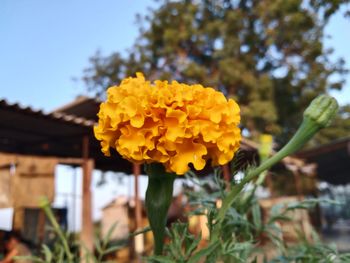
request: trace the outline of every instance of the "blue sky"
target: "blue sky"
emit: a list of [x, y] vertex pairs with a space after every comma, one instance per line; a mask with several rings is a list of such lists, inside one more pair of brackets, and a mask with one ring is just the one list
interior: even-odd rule
[[[148, 6], [156, 5], [152, 0], [132, 0], [128, 1], [116, 0], [50, 0], [0, 0], [0, 97], [5, 98], [12, 102], [16, 102], [47, 110], [52, 110], [72, 100], [76, 96], [84, 92], [84, 86], [82, 82], [71, 81], [73, 77], [81, 77], [83, 69], [88, 66], [88, 58], [100, 49], [105, 56], [114, 51], [124, 51], [133, 44], [138, 32], [135, 22], [135, 13], [145, 14]], [[347, 45], [350, 41], [349, 20], [345, 20], [340, 14], [332, 19], [327, 31], [333, 38], [326, 41], [327, 45], [335, 47], [335, 57], [341, 56], [350, 61], [350, 50]], [[343, 93], [334, 93], [341, 103], [350, 102], [350, 77]], [[348, 61], [346, 66], [350, 67]]]
[[0, 0], [0, 97], [6, 98], [10, 101], [18, 101], [26, 105], [31, 105], [35, 107], [50, 110], [70, 101], [78, 94], [84, 91], [82, 83], [76, 83], [72, 81], [72, 77], [80, 77], [84, 68], [88, 66], [88, 58], [99, 49], [106, 55], [114, 51], [123, 51], [132, 45], [138, 33], [135, 18], [135, 13], [145, 13], [148, 6], [154, 5], [152, 0], [143, 0], [126, 1], [118, 0], [102, 0], [98, 1], [86, 0], [54, 0], [50, 1], [44, 0]]

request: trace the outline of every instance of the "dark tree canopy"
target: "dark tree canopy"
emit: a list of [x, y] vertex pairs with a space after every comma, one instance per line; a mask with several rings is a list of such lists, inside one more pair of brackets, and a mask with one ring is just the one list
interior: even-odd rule
[[[120, 80], [126, 76], [134, 75], [138, 71], [142, 71], [148, 79], [173, 79], [189, 83], [199, 83], [219, 89], [229, 97], [237, 99], [241, 107], [242, 115], [242, 127], [246, 129], [253, 138], [262, 133], [270, 133], [276, 136], [278, 142], [285, 142], [295, 130], [300, 121], [302, 112], [312, 99], [319, 94], [334, 89], [341, 89], [344, 81], [343, 77], [346, 72], [343, 59], [332, 61], [330, 57], [332, 50], [327, 50], [324, 45], [325, 34], [324, 29], [331, 16], [344, 4], [349, 1], [337, 0], [223, 0], [209, 1], [188, 0], [184, 1], [160, 1], [157, 9], [153, 10], [145, 17], [140, 17], [140, 35], [126, 57], [117, 53], [104, 57], [98, 53], [92, 57], [90, 67], [85, 70], [84, 79], [89, 89], [100, 96], [108, 86], [118, 84]], [[324, 133], [322, 141], [332, 137]]]

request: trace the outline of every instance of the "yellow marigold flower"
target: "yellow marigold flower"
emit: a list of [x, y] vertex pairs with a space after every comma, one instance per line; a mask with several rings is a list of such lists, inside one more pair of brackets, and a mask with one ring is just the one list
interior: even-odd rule
[[110, 147], [114, 148], [125, 158], [132, 162], [143, 163], [158, 162], [164, 164], [168, 172], [174, 172], [180, 176], [189, 170], [188, 164], [192, 164], [197, 171], [203, 169], [207, 160], [211, 159], [213, 165], [223, 165], [230, 161], [239, 147], [241, 136], [238, 126], [240, 121], [240, 109], [236, 102], [231, 99], [227, 100], [223, 94], [211, 88], [205, 88], [200, 85], [188, 85], [174, 81], [170, 83], [166, 81], [157, 81], [153, 83], [146, 81], [142, 73], [137, 73], [135, 78], [124, 79], [119, 86], [110, 87], [107, 91], [107, 100], [101, 104], [98, 115], [99, 119], [98, 125], [94, 127], [94, 132], [97, 139], [101, 141], [102, 152], [106, 155], [110, 156]]

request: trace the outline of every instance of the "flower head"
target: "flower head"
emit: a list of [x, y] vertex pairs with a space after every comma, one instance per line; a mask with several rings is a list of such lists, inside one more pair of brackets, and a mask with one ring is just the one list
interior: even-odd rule
[[238, 125], [240, 121], [240, 110], [236, 102], [231, 99], [227, 100], [223, 94], [211, 88], [205, 88], [200, 85], [188, 85], [176, 82], [158, 81], [153, 83], [146, 81], [142, 73], [137, 73], [135, 78], [124, 79], [119, 86], [110, 87], [107, 91], [107, 100], [101, 104], [98, 115], [99, 119], [98, 125], [94, 127], [94, 132], [97, 139], [101, 141], [102, 152], [109, 157], [111, 147], [116, 149], [123, 157], [133, 162], [142, 163], [158, 162], [163, 164], [167, 171], [181, 175], [188, 171], [190, 162], [198, 170], [203, 169], [207, 160], [211, 159], [214, 165], [223, 165], [230, 161], [239, 147], [241, 137]]

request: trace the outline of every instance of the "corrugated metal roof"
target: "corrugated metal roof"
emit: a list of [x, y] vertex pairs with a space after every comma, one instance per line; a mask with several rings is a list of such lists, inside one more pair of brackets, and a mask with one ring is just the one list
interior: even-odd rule
[[108, 158], [102, 154], [100, 144], [94, 137], [93, 130], [94, 120], [89, 120], [80, 116], [79, 117], [61, 112], [46, 113], [41, 110], [38, 110], [15, 103], [10, 103], [6, 100], [0, 99], [0, 152], [4, 152], [28, 155], [48, 156], [52, 156], [64, 158], [82, 158], [82, 140], [84, 136], [89, 136], [89, 157], [95, 159], [95, 165], [97, 169], [119, 171], [130, 173], [132, 165], [118, 154], [113, 154], [113, 156]]
[[27, 114], [39, 116], [45, 118], [50, 118], [54, 120], [63, 121], [70, 123], [91, 127], [95, 124], [95, 121], [86, 119], [85, 118], [67, 114], [63, 112], [56, 112], [46, 113], [42, 110], [36, 110], [29, 106], [22, 106], [21, 104], [17, 103], [11, 103], [9, 102], [5, 99], [0, 99], [0, 107], [3, 109], [9, 109], [13, 111], [17, 111], [23, 113], [23, 114]]
[[101, 101], [99, 99], [90, 97], [82, 96], [80, 96], [76, 98], [76, 99], [69, 103], [64, 105], [53, 111], [53, 113], [63, 113], [82, 117], [87, 119], [96, 121], [98, 120], [97, 115]]

